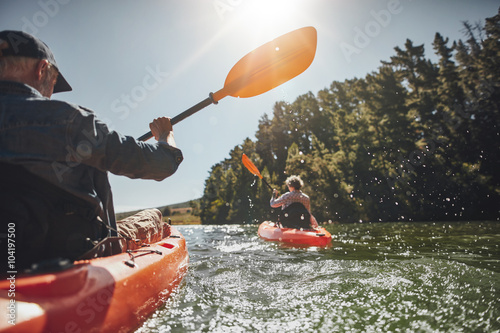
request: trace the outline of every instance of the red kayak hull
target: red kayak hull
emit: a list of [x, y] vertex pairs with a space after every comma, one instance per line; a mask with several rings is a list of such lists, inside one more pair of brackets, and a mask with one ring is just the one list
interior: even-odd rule
[[315, 246], [322, 247], [330, 244], [332, 237], [330, 233], [326, 229], [321, 227], [315, 230], [302, 230], [291, 228], [279, 228], [272, 222], [266, 221], [261, 223], [258, 230], [258, 235], [263, 239], [269, 241], [274, 241], [297, 245]]
[[12, 280], [0, 280], [0, 307], [6, 309], [15, 301], [16, 308], [10, 312], [13, 322], [0, 320], [0, 332], [129, 332], [135, 329], [162, 304], [166, 301], [170, 294], [179, 285], [187, 271], [189, 258], [185, 239], [176, 228], [171, 227], [172, 235], [143, 249], [158, 252], [133, 252], [135, 265], [124, 264], [132, 258], [127, 252], [103, 258], [75, 262], [73, 267], [60, 272], [35, 275], [16, 276], [14, 285], [15, 293], [9, 292], [13, 288]]

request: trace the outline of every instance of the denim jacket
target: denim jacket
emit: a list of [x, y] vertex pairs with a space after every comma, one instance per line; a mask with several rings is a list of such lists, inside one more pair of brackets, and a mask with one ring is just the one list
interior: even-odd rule
[[148, 143], [139, 141], [111, 130], [95, 116], [94, 112], [86, 108], [61, 101], [53, 100], [44, 97], [36, 90], [25, 84], [8, 81], [0, 81], [0, 161], [24, 166], [28, 170], [72, 194], [87, 201], [97, 208], [99, 216], [114, 229], [116, 225], [111, 190], [108, 179], [108, 172], [133, 178], [152, 179], [160, 181], [173, 174], [183, 159], [181, 151], [164, 143]]

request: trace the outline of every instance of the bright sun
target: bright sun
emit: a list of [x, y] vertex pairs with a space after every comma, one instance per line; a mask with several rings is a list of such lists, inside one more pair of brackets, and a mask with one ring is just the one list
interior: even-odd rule
[[302, 15], [300, 9], [304, 2], [299, 0], [249, 0], [241, 1], [239, 8], [235, 8], [238, 24], [257, 35], [268, 34], [272, 35], [277, 34], [300, 27]]

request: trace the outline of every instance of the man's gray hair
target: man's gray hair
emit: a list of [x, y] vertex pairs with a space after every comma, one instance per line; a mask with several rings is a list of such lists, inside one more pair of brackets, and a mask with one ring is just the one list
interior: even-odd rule
[[[41, 59], [37, 59], [28, 57], [20, 57], [6, 56], [4, 57], [0, 57], [0, 80], [8, 80], [12, 81], [21, 82], [24, 72], [32, 70]], [[49, 63], [48, 74], [45, 78], [43, 82], [41, 82], [39, 86], [33, 88], [38, 89], [43, 95], [42, 91], [47, 91], [52, 89], [51, 82], [55, 81], [59, 73], [57, 69], [53, 65]], [[32, 82], [22, 82], [32, 86]]]
[[28, 70], [34, 66], [39, 60], [34, 58], [24, 57], [20, 57], [7, 56], [3, 57], [0, 57], [0, 79], [4, 78], [8, 76], [10, 78], [14, 76], [18, 73]]

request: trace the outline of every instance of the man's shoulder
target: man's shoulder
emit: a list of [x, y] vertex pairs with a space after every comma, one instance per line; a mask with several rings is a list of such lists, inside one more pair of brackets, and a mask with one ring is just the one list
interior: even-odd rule
[[65, 101], [52, 99], [52, 100], [48, 101], [55, 106], [59, 107], [62, 109], [72, 110], [77, 111], [84, 114], [94, 114], [96, 113], [92, 110], [86, 107], [72, 103]]
[[93, 119], [95, 116], [95, 112], [88, 108], [75, 104], [66, 101], [58, 100], [47, 100], [40, 105], [39, 103], [37, 108], [35, 105], [34, 107], [40, 115], [43, 118], [47, 117], [52, 118], [55, 122], [61, 121], [66, 122], [68, 121], [72, 123], [84, 121], [87, 121], [83, 119]]

